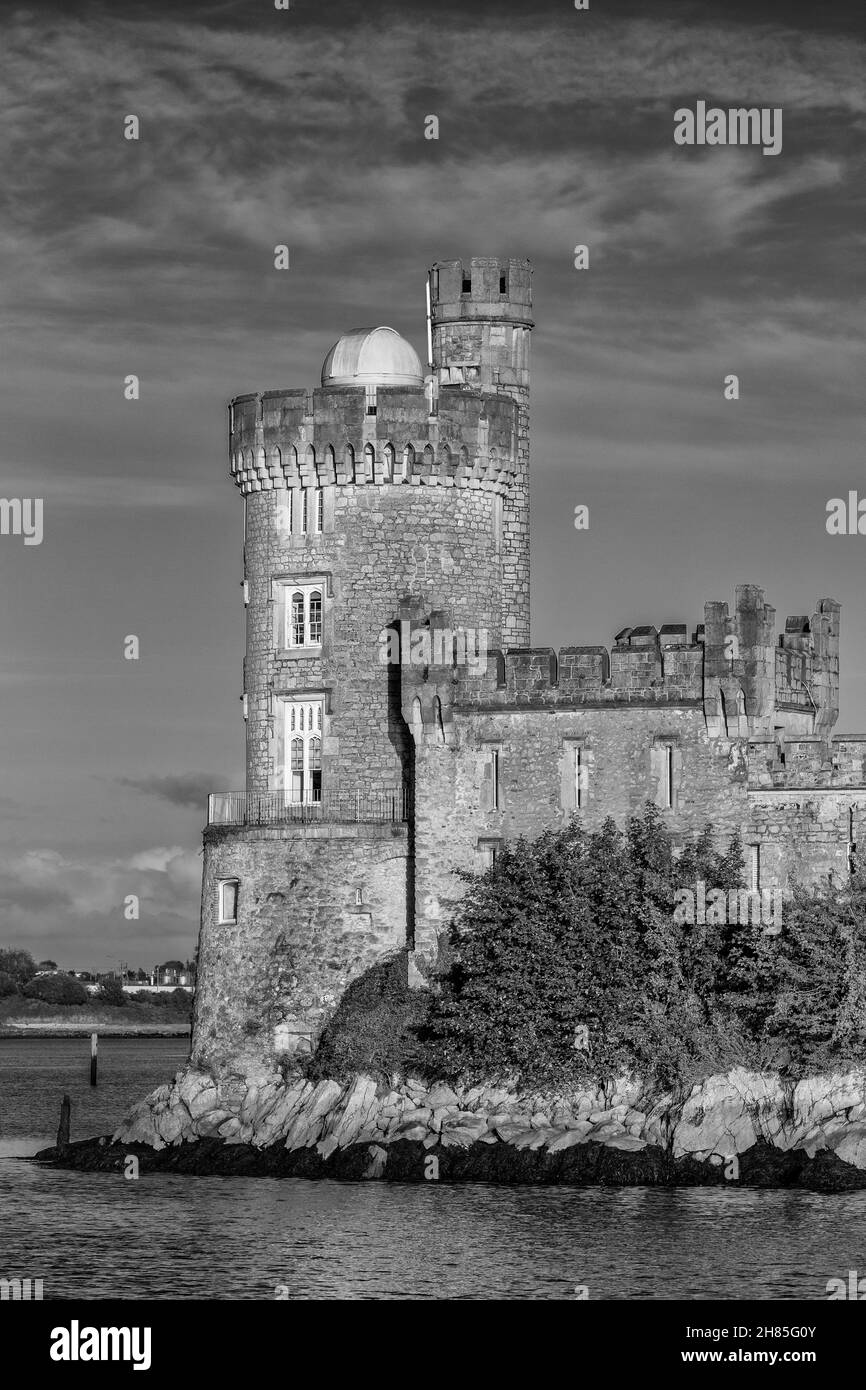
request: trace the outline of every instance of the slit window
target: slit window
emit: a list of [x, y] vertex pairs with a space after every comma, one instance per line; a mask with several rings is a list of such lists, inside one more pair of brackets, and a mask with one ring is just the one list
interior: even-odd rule
[[219, 924], [232, 924], [237, 922], [239, 879], [228, 879], [219, 881], [218, 888], [218, 904]]
[[464, 272], [462, 279], [462, 293], [467, 294], [471, 293], [472, 288], [471, 275], [466, 275]]
[[507, 278], [506, 274], [500, 274], [499, 281], [499, 294], [507, 294]]
[[756, 893], [761, 891], [761, 864], [760, 845], [754, 844], [749, 846], [749, 888], [751, 893]]

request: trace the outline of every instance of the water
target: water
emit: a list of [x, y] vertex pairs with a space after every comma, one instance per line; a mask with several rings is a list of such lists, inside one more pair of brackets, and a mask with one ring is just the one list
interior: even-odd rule
[[[866, 1268], [866, 1192], [844, 1195], [724, 1189], [582, 1189], [312, 1182], [301, 1180], [197, 1178], [158, 1174], [129, 1182], [118, 1174], [83, 1174], [42, 1169], [7, 1156], [0, 1159], [0, 1277], [43, 1278], [45, 1298], [277, 1299], [574, 1299], [577, 1285], [587, 1285], [591, 1299], [826, 1299], [826, 1280]], [[100, 1044], [100, 1085], [93, 1094], [87, 1084], [88, 1040], [0, 1040], [0, 1154], [30, 1152], [53, 1139], [62, 1090], [73, 1096], [73, 1138], [109, 1131], [125, 1106], [174, 1074], [186, 1056], [185, 1039], [109, 1039]]]

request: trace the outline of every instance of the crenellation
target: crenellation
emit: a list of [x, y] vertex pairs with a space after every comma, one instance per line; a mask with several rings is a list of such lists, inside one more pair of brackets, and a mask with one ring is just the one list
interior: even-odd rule
[[[247, 749], [247, 792], [216, 797], [205, 841], [199, 986], [192, 1054], [217, 1070], [279, 1064], [311, 1048], [344, 989], [373, 963], [406, 951], [415, 982], [435, 973], [442, 931], [466, 886], [458, 871], [482, 872], [502, 844], [577, 820], [589, 829], [640, 814], [650, 801], [679, 845], [712, 823], [721, 849], [740, 836], [750, 883], [783, 888], [849, 874], [866, 839], [866, 737], [832, 735], [838, 713], [840, 605], [823, 597], [810, 615], [789, 616], [777, 636], [775, 611], [756, 584], [737, 585], [733, 602], [709, 601], [694, 626], [678, 620], [624, 627], [605, 645], [531, 646], [529, 545], [531, 266], [519, 258], [477, 257], [436, 263], [429, 272], [431, 368], [426, 372], [410, 343], [384, 326], [346, 333], [326, 355], [320, 386], [237, 396], [229, 405], [230, 470], [245, 500], [244, 574], [247, 632], [243, 679]], [[219, 886], [225, 878], [238, 880], [237, 919], [221, 921]]]

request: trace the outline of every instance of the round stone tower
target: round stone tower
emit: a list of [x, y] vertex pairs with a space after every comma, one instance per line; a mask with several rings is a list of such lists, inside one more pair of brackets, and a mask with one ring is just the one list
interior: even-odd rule
[[433, 370], [425, 376], [414, 348], [392, 329], [382, 326], [348, 332], [327, 352], [319, 387], [239, 396], [229, 404], [230, 471], [245, 501], [244, 573], [247, 631], [243, 694], [247, 731], [247, 790], [211, 796], [205, 842], [200, 965], [192, 1054], [201, 1062], [245, 1067], [312, 1047], [328, 1014], [348, 983], [376, 960], [412, 945], [412, 740], [401, 711], [401, 633], [406, 610], [447, 612], [453, 628], [490, 649], [528, 641], [528, 390], [529, 264], [476, 259], [468, 276], [475, 289], [452, 298], [454, 262], [431, 271]]

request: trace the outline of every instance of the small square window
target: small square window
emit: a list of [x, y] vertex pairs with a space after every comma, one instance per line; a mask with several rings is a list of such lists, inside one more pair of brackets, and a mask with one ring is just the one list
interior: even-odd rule
[[239, 886], [239, 880], [235, 879], [221, 880], [218, 885], [218, 920], [220, 924], [232, 924], [237, 922], [237, 917]]

